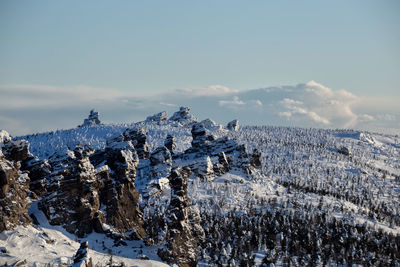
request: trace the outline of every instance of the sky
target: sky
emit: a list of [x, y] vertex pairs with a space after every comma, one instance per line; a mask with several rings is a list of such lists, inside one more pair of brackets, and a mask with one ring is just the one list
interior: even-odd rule
[[[16, 135], [73, 127], [80, 123], [92, 107], [100, 111], [104, 122], [129, 122], [143, 119], [148, 115], [164, 110], [171, 113], [179, 107], [191, 104], [193, 113], [201, 118], [209, 117], [223, 123], [239, 116], [243, 124], [277, 125], [328, 128], [351, 128], [400, 134], [400, 51], [400, 2], [395, 0], [379, 1], [360, 0], [350, 1], [103, 1], [16, 1], [0, 0], [0, 128]], [[313, 95], [320, 102], [309, 101], [310, 91]]]

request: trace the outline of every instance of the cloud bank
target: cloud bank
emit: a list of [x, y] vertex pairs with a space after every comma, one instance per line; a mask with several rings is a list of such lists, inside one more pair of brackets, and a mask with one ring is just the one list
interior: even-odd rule
[[134, 92], [126, 92], [113, 89], [97, 88], [86, 86], [65, 87], [30, 85], [0, 85], [0, 129], [4, 129], [15, 135], [25, 134], [62, 128], [70, 128], [80, 124], [91, 108], [96, 108], [101, 114], [101, 120], [107, 123], [118, 122], [131, 122], [145, 119], [149, 115], [165, 110], [171, 115], [180, 106], [188, 106], [192, 108], [192, 113], [200, 119], [211, 118], [221, 123], [225, 123], [233, 119], [239, 119], [241, 124], [256, 125], [270, 125], [327, 128], [351, 128], [400, 134], [400, 109], [395, 99], [385, 98], [376, 99], [355, 95], [346, 90], [334, 90], [314, 81], [288, 86], [281, 86], [242, 91], [235, 90], [222, 85], [213, 85], [205, 87], [179, 89], [161, 94], [145, 97], [137, 97]]

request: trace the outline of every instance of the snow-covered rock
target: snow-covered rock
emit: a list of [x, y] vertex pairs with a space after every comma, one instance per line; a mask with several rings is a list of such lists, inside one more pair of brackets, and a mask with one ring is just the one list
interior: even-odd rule
[[176, 146], [175, 139], [172, 135], [168, 134], [164, 142], [164, 146], [169, 150], [171, 154], [174, 154], [176, 149]]
[[72, 267], [93, 267], [92, 259], [88, 257], [88, 253], [89, 245], [88, 241], [87, 241], [80, 243], [80, 247], [74, 257]]
[[188, 178], [190, 174], [190, 168], [179, 168], [173, 169], [170, 176], [171, 196], [171, 201], [168, 210], [167, 218], [168, 230], [166, 248], [159, 249], [158, 254], [161, 258], [169, 263], [176, 263], [180, 266], [188, 267], [191, 266], [197, 266], [197, 250], [199, 239], [203, 237], [204, 233], [197, 221], [190, 220], [190, 217], [197, 217], [189, 214], [194, 211], [190, 207], [190, 203], [187, 192]]
[[174, 121], [179, 123], [181, 125], [190, 125], [195, 122], [197, 122], [197, 120], [194, 116], [190, 114], [190, 108], [186, 107], [180, 107], [180, 110], [174, 113], [169, 119], [170, 121]]
[[88, 127], [101, 124], [99, 117], [99, 113], [93, 109], [92, 109], [87, 119], [84, 120], [83, 124], [78, 127]]
[[163, 112], [158, 113], [151, 116], [148, 116], [145, 121], [145, 122], [149, 123], [147, 122], [154, 122], [159, 123], [167, 121], [168, 117], [167, 112], [163, 111]]
[[237, 119], [230, 121], [227, 125], [227, 129], [233, 131], [238, 131], [239, 127], [239, 123]]

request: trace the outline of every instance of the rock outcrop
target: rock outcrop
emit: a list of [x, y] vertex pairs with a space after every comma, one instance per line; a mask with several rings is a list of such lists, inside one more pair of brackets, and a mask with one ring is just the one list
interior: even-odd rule
[[145, 129], [141, 128], [137, 129], [129, 129], [125, 131], [122, 135], [123, 141], [131, 141], [139, 157], [139, 159], [148, 159], [149, 157], [149, 146], [147, 142], [147, 137], [148, 133]]
[[74, 257], [72, 267], [93, 267], [92, 259], [90, 257], [89, 259], [88, 253], [89, 245], [88, 241], [87, 241], [80, 243], [80, 247]]
[[92, 109], [87, 119], [84, 120], [83, 124], [78, 127], [87, 127], [95, 125], [97, 125], [101, 124], [99, 117], [99, 113]]
[[30, 179], [27, 173], [20, 170], [21, 166], [21, 161], [26, 159], [29, 154], [29, 143], [23, 140], [15, 141], [10, 140], [9, 136], [5, 131], [1, 131], [2, 136], [0, 146], [0, 232], [11, 229], [20, 224], [25, 225], [31, 223], [31, 219], [28, 214], [28, 203], [29, 183]]
[[237, 131], [239, 129], [239, 125], [238, 120], [237, 121], [236, 119], [232, 121], [227, 124], [227, 129], [233, 131]]
[[63, 165], [67, 167], [52, 173], [48, 180], [50, 182], [47, 188], [47, 193], [39, 205], [47, 216], [50, 223], [54, 225], [63, 225], [68, 232], [77, 234], [80, 237], [92, 232], [93, 228], [92, 219], [93, 221], [96, 211], [100, 208], [99, 189], [104, 186], [104, 182], [98, 179], [93, 166], [90, 162], [89, 157], [93, 152], [89, 147], [79, 146], [59, 165]]
[[190, 207], [190, 202], [187, 193], [188, 178], [191, 172], [189, 168], [183, 168], [179, 167], [172, 170], [170, 177], [171, 195], [171, 200], [168, 209], [167, 220], [168, 228], [166, 249], [159, 249], [158, 254], [161, 258], [169, 263], [177, 263], [180, 267], [193, 266], [197, 266], [197, 249], [200, 239], [204, 237], [204, 233], [198, 224], [198, 220], [192, 219], [198, 217], [193, 211]]
[[167, 113], [164, 111], [162, 112], [161, 112], [151, 116], [148, 116], [145, 121], [148, 122], [152, 122], [161, 123], [167, 121], [168, 117]]
[[25, 171], [29, 173], [30, 181], [30, 191], [34, 198], [40, 197], [44, 196], [47, 191], [46, 185], [47, 183], [47, 177], [49, 177], [52, 172], [52, 166], [50, 165], [48, 160], [39, 160], [37, 157], [29, 156], [26, 160], [22, 161], [22, 165], [21, 170]]
[[[191, 132], [192, 134], [192, 146], [179, 156], [183, 161], [188, 160], [188, 165], [192, 170], [192, 172], [203, 179], [212, 180], [213, 175], [219, 176], [231, 170], [239, 170], [244, 172], [245, 174], [250, 175], [261, 167], [260, 156], [261, 158], [261, 153], [256, 150], [252, 154], [248, 153], [246, 145], [238, 144], [234, 139], [230, 139], [226, 136], [217, 138], [213, 133], [215, 132], [206, 127], [204, 122], [193, 124]], [[210, 172], [212, 168], [214, 172]], [[207, 159], [208, 156], [210, 160]]]
[[180, 110], [174, 113], [169, 119], [170, 121], [174, 121], [180, 124], [181, 125], [190, 125], [196, 122], [197, 122], [197, 120], [194, 116], [190, 114], [190, 108], [186, 107], [180, 107]]
[[111, 180], [107, 181], [105, 189], [106, 191], [106, 197], [104, 201], [107, 207], [107, 222], [112, 225], [122, 233], [129, 231], [131, 231], [130, 236], [135, 239], [141, 239], [145, 236], [145, 232], [143, 228], [142, 214], [138, 205], [139, 194], [135, 186], [136, 171], [139, 163], [139, 159], [133, 146], [129, 140], [121, 143], [115, 143], [106, 149], [107, 159], [107, 164], [111, 170]]
[[93, 152], [89, 147], [78, 146], [59, 162], [51, 163], [57, 166], [47, 179], [48, 183], [46, 194], [40, 203], [40, 207], [48, 217], [50, 223], [54, 225], [61, 225], [69, 232], [74, 233], [80, 237], [93, 231], [110, 233], [108, 225], [112, 227], [115, 234], [122, 234], [127, 238], [140, 239], [145, 236], [142, 219], [142, 215], [138, 207], [139, 194], [135, 187], [134, 181], [139, 160], [131, 141], [114, 142], [108, 144], [104, 151], [97, 152], [102, 160], [101, 166], [94, 167], [90, 160], [90, 156]]

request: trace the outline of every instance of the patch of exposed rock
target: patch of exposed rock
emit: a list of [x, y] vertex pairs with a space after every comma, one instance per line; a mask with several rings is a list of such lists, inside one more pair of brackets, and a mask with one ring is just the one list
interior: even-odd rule
[[29, 178], [28, 173], [20, 171], [21, 165], [21, 161], [26, 159], [29, 154], [29, 144], [26, 140], [14, 141], [10, 140], [9, 136], [5, 131], [1, 131], [2, 136], [0, 146], [0, 232], [11, 229], [20, 224], [25, 225], [31, 223], [31, 219], [28, 214], [28, 208]]
[[61, 225], [69, 232], [74, 233], [81, 237], [93, 231], [111, 233], [108, 229], [112, 227], [114, 233], [121, 234], [128, 238], [140, 239], [144, 237], [145, 233], [142, 226], [142, 215], [138, 207], [139, 194], [136, 189], [134, 183], [136, 176], [136, 170], [139, 160], [131, 141], [110, 142], [104, 151], [97, 152], [103, 161], [95, 168], [89, 159], [93, 151], [87, 146], [78, 146], [59, 162], [50, 162], [58, 167], [47, 178], [48, 184], [46, 193], [39, 205], [53, 225]]

